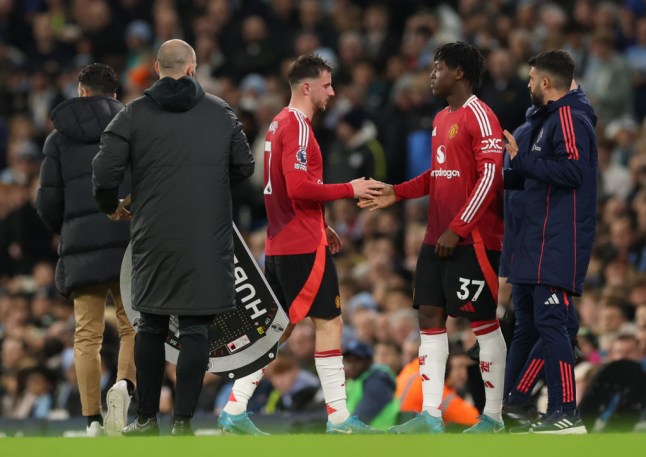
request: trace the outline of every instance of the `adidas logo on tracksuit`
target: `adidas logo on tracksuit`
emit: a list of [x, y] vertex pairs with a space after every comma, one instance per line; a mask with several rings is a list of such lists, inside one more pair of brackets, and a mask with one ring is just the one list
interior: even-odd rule
[[556, 294], [552, 294], [544, 303], [546, 305], [560, 304], [558, 298]]

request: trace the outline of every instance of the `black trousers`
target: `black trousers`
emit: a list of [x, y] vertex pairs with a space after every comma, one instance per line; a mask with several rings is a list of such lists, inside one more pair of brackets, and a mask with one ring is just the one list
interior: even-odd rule
[[[137, 326], [137, 333], [135, 339], [135, 361], [137, 369], [137, 386], [140, 402], [138, 414], [141, 419], [155, 417], [159, 411], [161, 390], [165, 369], [165, 342], [168, 332], [170, 316], [141, 313], [141, 318]], [[179, 316], [180, 352], [178, 358], [176, 374], [176, 393], [174, 415], [189, 418], [193, 415], [202, 386], [204, 374], [208, 367], [209, 358], [208, 327], [214, 318], [213, 314], [207, 316]]]

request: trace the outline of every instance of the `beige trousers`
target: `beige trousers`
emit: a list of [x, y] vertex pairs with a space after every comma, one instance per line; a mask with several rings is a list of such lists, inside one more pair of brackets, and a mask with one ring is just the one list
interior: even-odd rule
[[88, 416], [101, 414], [101, 392], [100, 381], [102, 368], [101, 367], [100, 351], [102, 346], [105, 323], [105, 309], [108, 292], [112, 293], [116, 307], [117, 326], [120, 339], [118, 362], [117, 380], [126, 379], [134, 383], [136, 379], [134, 356], [134, 340], [135, 332], [126, 315], [121, 298], [119, 285], [116, 281], [76, 289], [73, 291], [75, 319], [76, 323], [74, 341], [74, 357], [83, 415]]

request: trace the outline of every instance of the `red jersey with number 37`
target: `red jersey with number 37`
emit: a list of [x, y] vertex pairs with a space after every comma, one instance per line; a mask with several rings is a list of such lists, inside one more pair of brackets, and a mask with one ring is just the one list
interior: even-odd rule
[[452, 112], [448, 107], [436, 115], [433, 122], [431, 168], [419, 176], [404, 183], [394, 186], [397, 199], [417, 198], [429, 194], [428, 225], [424, 243], [434, 245], [449, 227], [463, 239], [460, 244], [473, 244], [473, 235], [481, 237], [487, 249], [502, 250], [503, 226], [502, 203], [503, 181], [502, 177], [503, 153], [502, 129], [497, 118], [490, 108], [475, 96], [471, 96], [462, 107]]
[[268, 130], [265, 141], [264, 170], [264, 198], [268, 221], [268, 227], [265, 249], [266, 255], [288, 255], [314, 253], [321, 243], [327, 244], [324, 234], [324, 202], [344, 198], [352, 198], [354, 194], [352, 187], [349, 183], [339, 184], [323, 184], [323, 161], [319, 145], [314, 136], [309, 118], [299, 110], [285, 107], [273, 120]]

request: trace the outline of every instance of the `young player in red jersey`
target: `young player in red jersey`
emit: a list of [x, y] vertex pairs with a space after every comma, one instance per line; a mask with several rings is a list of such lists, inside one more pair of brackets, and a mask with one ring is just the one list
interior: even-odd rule
[[[265, 274], [280, 303], [287, 308], [291, 324], [285, 335], [289, 335], [294, 324], [308, 316], [312, 319], [316, 331], [315, 361], [328, 411], [327, 433], [378, 433], [349, 414], [346, 404], [345, 379], [341, 350], [342, 326], [337, 272], [331, 255], [341, 250], [340, 238], [324, 221], [324, 202], [345, 198], [371, 199], [380, 194], [383, 184], [373, 180], [358, 179], [343, 184], [323, 184], [322, 154], [311, 127], [311, 120], [316, 111], [324, 111], [330, 98], [334, 95], [331, 79], [332, 69], [322, 58], [311, 55], [304, 55], [295, 60], [289, 69], [288, 77], [292, 92], [290, 104], [275, 117], [266, 135], [264, 169], [264, 194], [268, 220], [266, 251]], [[248, 419], [246, 406], [263, 374], [263, 369], [235, 382], [228, 402], [219, 419], [219, 426], [226, 432], [242, 434], [264, 434]]]
[[428, 227], [418, 260], [415, 283], [414, 306], [419, 309], [421, 340], [419, 354], [424, 400], [422, 413], [407, 423], [390, 428], [390, 433], [439, 433], [445, 431], [440, 409], [448, 350], [446, 327], [447, 315], [460, 315], [468, 318], [480, 344], [480, 369], [485, 386], [486, 402], [480, 421], [464, 432], [471, 433], [493, 433], [505, 430], [501, 414], [506, 347], [496, 316], [498, 285], [497, 273], [503, 235], [502, 190], [503, 134], [495, 114], [472, 93], [480, 83], [483, 71], [483, 59], [478, 49], [466, 43], [457, 42], [444, 45], [436, 51], [433, 70], [430, 76], [433, 95], [446, 98], [449, 106], [435, 116], [432, 134], [432, 163], [430, 169], [412, 180], [384, 189], [381, 197], [360, 202], [358, 206], [372, 210], [388, 206], [400, 200], [429, 195]]

